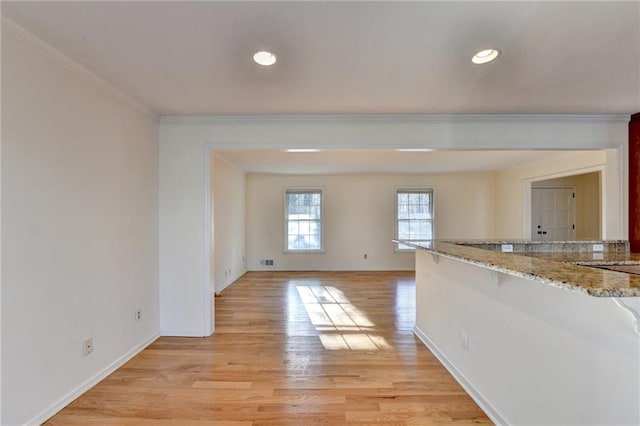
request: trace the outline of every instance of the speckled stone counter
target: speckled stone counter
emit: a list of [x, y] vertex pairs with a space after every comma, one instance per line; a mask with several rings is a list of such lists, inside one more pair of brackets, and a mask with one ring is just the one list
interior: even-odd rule
[[[596, 243], [605, 244], [603, 252], [590, 252], [585, 250], [573, 251], [567, 242], [555, 242], [563, 244], [563, 250], [543, 251], [527, 250], [527, 241], [488, 241], [484, 242], [474, 241], [435, 241], [414, 242], [400, 241], [404, 244], [439, 255], [455, 259], [509, 275], [525, 278], [548, 285], [597, 297], [640, 297], [640, 275], [594, 268], [586, 265], [640, 264], [640, 254], [633, 254], [624, 249], [624, 242], [616, 241], [611, 242], [593, 241], [579, 243], [587, 245]], [[514, 253], [504, 253], [494, 249], [478, 247], [491, 247], [504, 244], [514, 244]], [[523, 249], [516, 252], [515, 244], [524, 244]]]

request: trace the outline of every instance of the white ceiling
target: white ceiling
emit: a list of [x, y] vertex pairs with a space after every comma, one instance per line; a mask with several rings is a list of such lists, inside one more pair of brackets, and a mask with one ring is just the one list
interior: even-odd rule
[[[519, 113], [605, 113], [628, 114], [640, 111], [640, 2], [525, 2], [521, 1], [425, 2], [241, 2], [93, 2], [2, 2], [2, 14], [126, 93], [160, 115], [322, 114]], [[473, 65], [469, 59], [474, 52], [485, 47], [498, 47], [504, 54], [495, 62], [484, 66]], [[272, 68], [258, 67], [250, 58], [257, 49], [270, 49], [277, 53], [279, 60]]]
[[244, 171], [251, 173], [311, 174], [358, 173], [424, 173], [477, 172], [496, 171], [559, 158], [563, 155], [572, 155], [567, 151], [461, 151], [441, 150], [429, 152], [401, 152], [390, 150], [326, 150], [310, 153], [291, 153], [275, 150], [226, 150], [215, 153]]
[[[496, 113], [549, 114], [605, 113], [629, 114], [640, 110], [640, 2], [533, 2], [513, 1], [483, 2], [346, 2], [214, 1], [122, 2], [80, 1], [2, 2], [2, 14], [159, 115], [355, 114], [492, 114]], [[311, 154], [294, 154], [277, 151], [250, 150], [218, 152], [223, 157], [249, 172], [282, 173], [455, 172], [496, 170], [557, 157], [558, 151], [441, 151], [425, 153], [404, 153], [380, 150], [328, 151]], [[483, 66], [473, 65], [469, 59], [477, 49], [496, 47], [504, 52], [496, 62]], [[279, 61], [269, 69], [252, 63], [252, 54], [259, 49], [273, 50]]]

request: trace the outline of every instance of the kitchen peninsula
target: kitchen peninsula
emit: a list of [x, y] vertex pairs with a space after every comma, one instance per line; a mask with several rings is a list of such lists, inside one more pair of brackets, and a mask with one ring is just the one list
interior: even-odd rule
[[501, 424], [640, 424], [640, 275], [602, 268], [633, 270], [640, 267], [640, 255], [630, 253], [626, 241], [577, 241], [573, 242], [509, 241], [437, 241], [401, 242], [416, 248], [416, 317], [415, 334], [432, 351], [495, 422]]

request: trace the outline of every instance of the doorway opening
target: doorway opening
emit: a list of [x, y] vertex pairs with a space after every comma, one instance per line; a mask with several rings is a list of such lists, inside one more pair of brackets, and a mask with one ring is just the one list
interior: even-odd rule
[[598, 240], [602, 239], [602, 195], [601, 184], [602, 180], [601, 171], [593, 171], [591, 172], [531, 182], [530, 215], [530, 235], [531, 239], [560, 241], [578, 239], [585, 239]]

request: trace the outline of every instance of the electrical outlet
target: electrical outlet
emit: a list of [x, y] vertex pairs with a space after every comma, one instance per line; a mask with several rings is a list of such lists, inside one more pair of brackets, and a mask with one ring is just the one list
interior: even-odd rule
[[460, 334], [460, 343], [463, 350], [468, 352], [469, 350], [469, 340], [468, 335], [465, 331], [461, 331]]
[[93, 352], [94, 347], [92, 338], [89, 338], [83, 342], [83, 356], [85, 356], [85, 357], [89, 355]]
[[142, 320], [142, 310], [143, 309], [139, 308], [134, 311], [134, 317], [136, 322], [138, 322]]
[[513, 245], [511, 244], [502, 244], [501, 247], [501, 251], [507, 253], [513, 253]]

